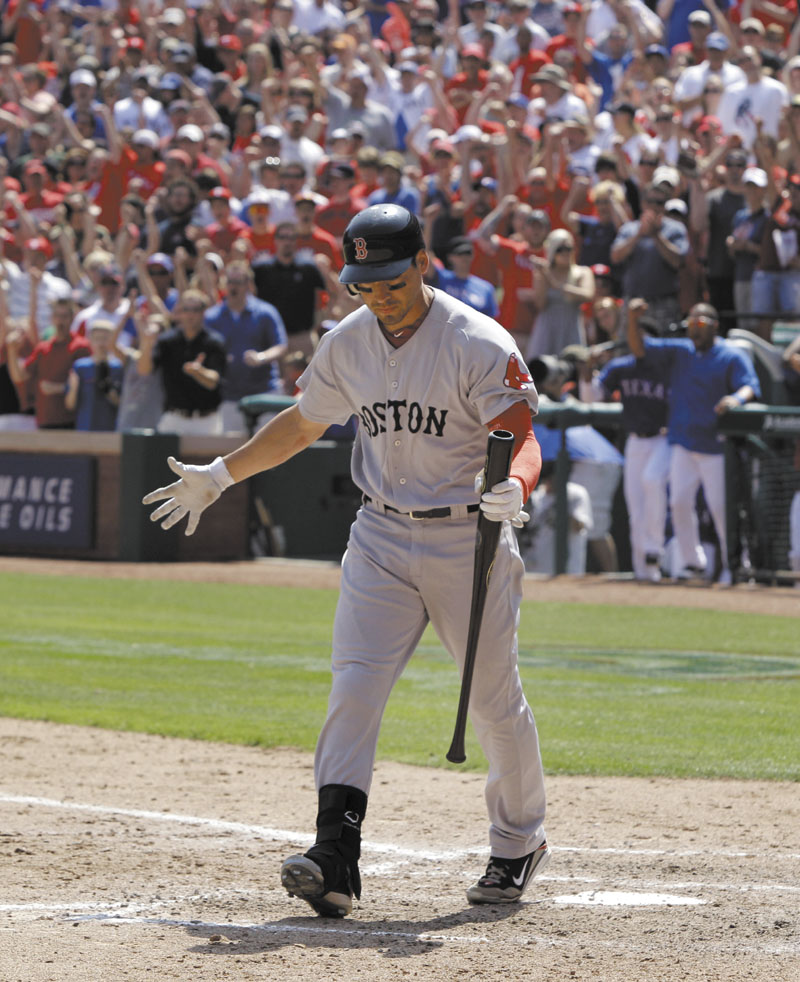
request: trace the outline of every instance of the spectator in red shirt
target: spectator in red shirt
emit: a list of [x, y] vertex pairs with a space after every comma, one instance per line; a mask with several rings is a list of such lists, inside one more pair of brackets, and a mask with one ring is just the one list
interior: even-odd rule
[[19, 335], [9, 339], [9, 373], [18, 386], [32, 381], [34, 388], [35, 415], [38, 427], [42, 429], [74, 428], [75, 414], [65, 407], [65, 395], [68, 376], [74, 362], [90, 353], [90, 347], [86, 338], [72, 333], [71, 326], [74, 314], [74, 306], [71, 299], [63, 298], [52, 302], [50, 322], [55, 334], [48, 340], [39, 342], [25, 359], [20, 359], [18, 352], [22, 339]]
[[317, 224], [336, 238], [340, 243], [346, 227], [352, 217], [367, 206], [364, 200], [354, 196], [353, 191], [355, 172], [351, 164], [342, 163], [330, 168], [328, 175], [331, 187], [331, 195], [327, 204], [318, 209], [316, 217]]
[[481, 44], [466, 44], [460, 54], [462, 70], [451, 77], [445, 85], [445, 92], [452, 103], [458, 117], [459, 126], [464, 123], [465, 117], [471, 103], [472, 94], [483, 90], [488, 82], [489, 74], [485, 67], [487, 57], [484, 48]]
[[232, 214], [230, 203], [232, 194], [229, 188], [218, 186], [211, 189], [208, 200], [215, 221], [206, 226], [204, 231], [206, 236], [212, 243], [216, 251], [227, 261], [233, 243], [248, 231], [248, 227], [246, 223]]
[[25, 190], [20, 196], [20, 200], [25, 208], [37, 222], [46, 222], [52, 224], [54, 220], [56, 207], [62, 202], [63, 198], [62, 194], [47, 187], [49, 180], [49, 173], [46, 167], [40, 160], [29, 160], [25, 167], [23, 173], [23, 185]]
[[265, 255], [274, 253], [274, 231], [269, 222], [271, 208], [269, 198], [266, 194], [260, 195], [255, 190], [248, 200], [246, 208], [246, 216], [250, 224], [246, 225], [242, 237], [249, 245], [248, 258], [251, 263]]
[[338, 272], [343, 267], [343, 258], [339, 241], [331, 234], [315, 223], [315, 219], [317, 208], [317, 196], [312, 192], [301, 192], [294, 199], [296, 216], [297, 250], [304, 258], [314, 260], [315, 255], [322, 254], [330, 260], [331, 268]]
[[217, 43], [216, 56], [222, 67], [223, 72], [235, 81], [243, 77], [245, 73], [245, 65], [241, 57], [243, 46], [239, 37], [234, 34], [223, 34]]

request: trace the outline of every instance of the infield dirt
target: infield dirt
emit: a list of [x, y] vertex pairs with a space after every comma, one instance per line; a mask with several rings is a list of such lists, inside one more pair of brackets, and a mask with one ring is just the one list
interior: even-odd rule
[[[482, 775], [378, 763], [370, 799], [362, 861], [364, 896], [346, 921], [321, 921], [279, 887], [278, 870], [283, 857], [308, 845], [316, 806], [311, 755], [286, 749], [264, 750], [0, 718], [0, 982], [42, 982], [274, 980], [487, 980], [709, 982], [796, 982], [800, 977], [800, 799], [796, 783], [549, 777], [548, 835], [554, 850], [552, 862], [517, 906], [470, 908], [463, 891], [480, 874], [486, 861]], [[530, 582], [538, 598], [709, 606], [797, 616], [797, 592], [786, 590], [713, 590], [609, 584], [598, 580]], [[132, 575], [290, 583], [336, 587], [336, 567], [274, 563], [191, 568], [74, 564], [83, 575]], [[0, 569], [65, 572], [69, 567], [50, 561], [0, 560]]]

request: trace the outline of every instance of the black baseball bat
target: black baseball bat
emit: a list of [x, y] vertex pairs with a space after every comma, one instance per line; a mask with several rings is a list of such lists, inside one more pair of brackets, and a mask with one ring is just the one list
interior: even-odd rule
[[[465, 762], [465, 735], [471, 686], [487, 591], [495, 554], [503, 523], [491, 521], [479, 510], [475, 544], [473, 582], [469, 625], [464, 666], [454, 732], [451, 745], [446, 755], [447, 760], [454, 763]], [[494, 430], [489, 435], [484, 470], [484, 482], [481, 492], [508, 478], [514, 442], [514, 435], [507, 430]]]

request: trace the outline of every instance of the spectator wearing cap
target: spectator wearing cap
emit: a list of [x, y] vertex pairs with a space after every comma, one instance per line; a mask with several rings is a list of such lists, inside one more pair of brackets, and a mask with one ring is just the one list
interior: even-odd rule
[[403, 156], [395, 151], [389, 151], [380, 158], [380, 173], [381, 187], [372, 193], [367, 200], [367, 204], [371, 205], [388, 203], [400, 205], [419, 217], [421, 213], [421, 201], [418, 189], [411, 184], [405, 183], [403, 179], [403, 174], [405, 163]]
[[768, 198], [768, 174], [761, 168], [749, 167], [744, 171], [743, 178], [745, 204], [733, 217], [730, 234], [726, 241], [728, 253], [734, 264], [734, 305], [738, 316], [737, 327], [758, 332], [758, 321], [743, 316], [751, 312], [751, 282], [761, 250], [761, 244], [768, 216], [766, 205]]
[[197, 124], [188, 123], [181, 126], [175, 134], [175, 143], [178, 148], [183, 150], [189, 155], [192, 165], [191, 175], [195, 176], [205, 168], [211, 168], [218, 176], [219, 182], [228, 187], [229, 179], [228, 172], [224, 166], [204, 151], [205, 135], [203, 131]]
[[164, 162], [159, 159], [159, 139], [155, 132], [148, 130], [136, 130], [129, 145], [123, 140], [116, 127], [111, 109], [104, 105], [99, 109], [107, 132], [109, 156], [103, 167], [99, 187], [95, 196], [95, 202], [100, 209], [98, 221], [115, 236], [119, 227], [119, 203], [131, 185], [142, 198], [148, 199], [162, 183], [166, 168]]
[[198, 63], [195, 47], [187, 42], [183, 41], [174, 45], [167, 55], [167, 65], [169, 73], [174, 71], [181, 79], [187, 79], [195, 85], [200, 87], [208, 93], [211, 89], [214, 77], [213, 72], [208, 68]]
[[431, 285], [458, 299], [489, 317], [497, 319], [499, 312], [495, 291], [491, 283], [469, 272], [474, 256], [474, 245], [468, 237], [456, 237], [446, 246], [446, 268], [438, 259], [430, 264], [425, 279]]
[[661, 334], [666, 333], [672, 324], [678, 321], [681, 313], [678, 298], [678, 272], [689, 251], [689, 240], [687, 231], [683, 224], [665, 216], [666, 194], [651, 184], [645, 189], [641, 215], [637, 220], [625, 223], [620, 230], [611, 250], [612, 263], [621, 267], [622, 295], [626, 302], [633, 297], [645, 298], [649, 306], [650, 315], [657, 324]]
[[735, 148], [725, 155], [725, 183], [704, 194], [696, 180], [691, 186], [691, 221], [692, 231], [706, 242], [705, 255], [709, 302], [716, 308], [720, 315], [720, 332], [724, 337], [736, 321], [729, 315], [734, 309], [734, 273], [726, 243], [731, 234], [734, 217], [745, 205], [745, 190], [743, 176], [747, 163], [747, 152]]
[[22, 181], [24, 190], [20, 197], [21, 204], [30, 214], [33, 220], [39, 223], [53, 224], [56, 209], [63, 200], [63, 194], [52, 188], [48, 169], [40, 160], [30, 159], [23, 168]]
[[224, 432], [247, 433], [247, 421], [239, 409], [239, 401], [246, 396], [282, 391], [280, 361], [287, 351], [287, 336], [281, 315], [273, 304], [253, 296], [254, 274], [249, 264], [241, 261], [233, 261], [226, 266], [226, 292], [223, 301], [210, 308], [205, 316], [205, 328], [224, 339], [227, 358], [227, 366], [223, 385], [221, 410]]
[[274, 249], [274, 236], [270, 221], [271, 204], [266, 189], [257, 188], [244, 200], [241, 214], [245, 222], [245, 228], [241, 237], [247, 242], [250, 261], [255, 261], [265, 254], [271, 254]]
[[343, 258], [340, 243], [334, 236], [316, 224], [315, 217], [319, 206], [318, 195], [314, 192], [307, 190], [298, 193], [294, 200], [296, 216], [297, 246], [297, 255], [307, 260], [315, 260], [316, 255], [323, 255], [328, 259], [331, 269], [337, 272], [343, 267]]
[[260, 199], [267, 198], [270, 208], [270, 220], [273, 225], [281, 221], [290, 221], [294, 219], [294, 206], [291, 194], [282, 185], [280, 157], [269, 156], [260, 162], [257, 169], [258, 181], [253, 183], [250, 192], [243, 202], [243, 212], [254, 194]]
[[204, 234], [211, 242], [214, 248], [224, 259], [228, 257], [233, 244], [237, 239], [242, 237], [248, 228], [247, 224], [232, 213], [231, 208], [231, 202], [232, 194], [229, 188], [218, 186], [211, 189], [208, 198], [214, 221], [205, 227]]
[[488, 53], [490, 59], [494, 60], [497, 56], [497, 50], [506, 33], [502, 27], [490, 19], [487, 0], [467, 0], [463, 7], [468, 21], [458, 28], [458, 43], [462, 49], [468, 45], [480, 44], [488, 32], [494, 41]]
[[325, 281], [316, 263], [298, 254], [298, 236], [296, 223], [284, 222], [275, 226], [275, 252], [273, 256], [267, 256], [253, 266], [256, 296], [271, 302], [280, 314], [288, 337], [291, 350], [300, 350], [309, 355], [313, 352], [316, 341], [317, 316], [322, 304], [322, 295], [326, 288]]
[[780, 196], [767, 220], [761, 243], [761, 249], [751, 283], [752, 314], [764, 315], [759, 329], [763, 337], [770, 338], [770, 313], [797, 313], [800, 309], [800, 174], [795, 173], [788, 178], [786, 191]]
[[755, 47], [748, 45], [741, 49], [737, 65], [745, 73], [745, 80], [727, 87], [722, 95], [717, 112], [725, 135], [737, 134], [746, 149], [751, 149], [759, 133], [777, 140], [784, 111], [790, 101], [788, 90], [782, 82], [764, 73], [761, 54]]
[[[665, 27], [663, 43], [671, 52], [676, 45], [690, 41], [692, 37], [689, 27], [689, 19], [693, 13], [707, 10], [706, 6], [699, 0], [659, 0], [656, 6], [656, 12], [663, 22]], [[715, 6], [721, 11], [725, 11], [732, 5], [726, 0], [721, 0]]]
[[337, 86], [331, 86], [323, 102], [323, 108], [329, 120], [329, 129], [347, 128], [357, 121], [363, 125], [365, 132], [365, 143], [384, 151], [394, 149], [396, 144], [394, 116], [388, 107], [368, 98], [371, 76], [368, 69], [355, 69]]
[[460, 199], [458, 178], [456, 172], [456, 156], [454, 144], [447, 140], [435, 140], [431, 146], [433, 173], [424, 178], [422, 190], [422, 212], [426, 224], [432, 224], [430, 243], [433, 250], [440, 260], [445, 261], [447, 243], [457, 236], [464, 234], [463, 205]]
[[27, 321], [30, 313], [31, 283], [31, 271], [33, 270], [33, 278], [39, 282], [36, 292], [36, 323], [40, 337], [44, 337], [50, 325], [50, 305], [59, 298], [72, 298], [72, 288], [68, 282], [46, 270], [46, 265], [52, 260], [54, 253], [53, 246], [47, 237], [40, 235], [26, 240], [24, 244], [22, 262], [19, 266], [11, 260], [6, 258], [0, 259], [7, 283], [7, 316], [13, 320]]
[[707, 59], [700, 64], [683, 69], [675, 82], [674, 93], [675, 104], [681, 112], [683, 125], [688, 127], [691, 122], [702, 114], [706, 83], [710, 75], [718, 77], [723, 91], [728, 87], [746, 80], [745, 73], [728, 59], [730, 43], [727, 37], [719, 31], [713, 31], [706, 38]]
[[481, 43], [465, 45], [461, 50], [459, 57], [461, 69], [448, 79], [443, 88], [456, 113], [458, 125], [463, 125], [468, 110], [476, 93], [482, 92], [487, 86], [489, 79], [487, 68], [487, 56], [485, 48]]
[[129, 129], [135, 131], [145, 130], [155, 132], [160, 140], [168, 138], [173, 133], [169, 118], [162, 103], [150, 95], [149, 75], [145, 70], [133, 74], [131, 96], [115, 101], [113, 109], [114, 121], [118, 130]]
[[328, 171], [331, 193], [327, 203], [317, 210], [316, 221], [319, 226], [327, 231], [340, 241], [351, 218], [366, 206], [366, 202], [362, 199], [355, 198], [352, 192], [355, 181], [355, 171], [351, 164], [342, 163], [332, 166]]
[[532, 100], [529, 107], [528, 120], [530, 125], [540, 127], [546, 119], [551, 122], [590, 116], [585, 102], [574, 94], [566, 72], [560, 65], [549, 64], [543, 66], [539, 72], [532, 77], [532, 81], [538, 84], [540, 95]]
[[242, 59], [243, 45], [241, 40], [236, 34], [226, 33], [219, 37], [216, 47], [216, 56], [222, 67], [222, 71], [236, 83], [245, 76], [245, 65]]
[[[589, 10], [576, 2], [569, 2], [560, 7], [563, 19], [563, 30], [552, 37], [545, 48], [545, 52], [553, 62], [557, 62], [557, 55], [564, 51], [569, 51], [578, 56], [581, 45], [585, 42], [585, 23]], [[584, 67], [582, 61], [577, 68], [577, 77], [579, 81], [583, 81], [585, 77]]]
[[688, 40], [677, 43], [671, 49], [672, 57], [676, 63], [688, 66], [701, 64], [707, 59], [706, 40], [712, 29], [712, 19], [708, 10], [704, 9], [692, 10], [687, 19]]
[[69, 86], [73, 102], [64, 110], [64, 115], [74, 123], [78, 125], [81, 114], [88, 114], [92, 120], [92, 132], [88, 135], [97, 142], [105, 142], [107, 138], [104, 122], [98, 112], [102, 104], [96, 99], [97, 85], [97, 80], [94, 74], [88, 68], [78, 68], [69, 75]]
[[317, 142], [306, 135], [309, 119], [308, 111], [303, 106], [295, 105], [288, 108], [285, 116], [286, 124], [286, 130], [281, 140], [280, 147], [280, 156], [283, 166], [293, 162], [300, 165], [303, 171], [303, 178], [307, 174], [315, 172], [325, 156], [324, 149]]

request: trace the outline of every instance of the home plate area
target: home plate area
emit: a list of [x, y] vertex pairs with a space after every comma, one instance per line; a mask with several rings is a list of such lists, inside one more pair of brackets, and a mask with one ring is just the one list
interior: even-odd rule
[[551, 861], [517, 904], [469, 906], [464, 891], [482, 873], [487, 861], [481, 774], [378, 763], [371, 795], [361, 862], [363, 894], [346, 920], [320, 920], [303, 901], [287, 896], [278, 879], [282, 859], [309, 846], [315, 805], [312, 756], [294, 751], [239, 747], [0, 719], [0, 746], [5, 764], [0, 782], [0, 981], [5, 982], [112, 982], [330, 979], [510, 980], [702, 982], [794, 982], [800, 962], [800, 817], [796, 785], [766, 782], [639, 780], [552, 776], [548, 781]]

